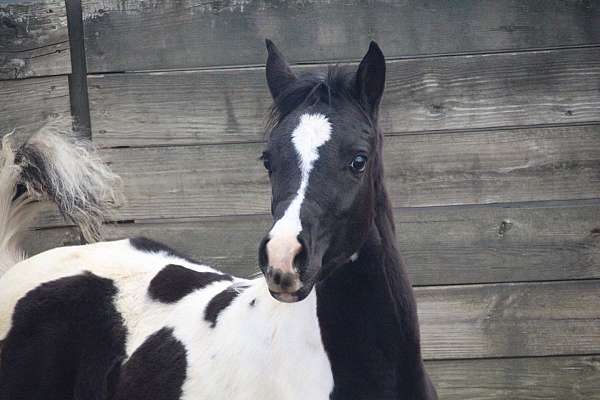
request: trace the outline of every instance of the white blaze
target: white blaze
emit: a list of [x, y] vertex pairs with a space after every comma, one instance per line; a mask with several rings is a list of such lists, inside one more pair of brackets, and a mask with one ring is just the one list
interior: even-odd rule
[[331, 125], [326, 117], [321, 114], [305, 114], [300, 117], [300, 123], [294, 130], [292, 134], [292, 141], [300, 162], [301, 178], [300, 186], [295, 197], [282, 217], [275, 224], [270, 232], [270, 238], [283, 234], [297, 236], [302, 230], [300, 215], [301, 206], [305, 196], [311, 171], [315, 162], [319, 157], [318, 149], [330, 139], [331, 135]]

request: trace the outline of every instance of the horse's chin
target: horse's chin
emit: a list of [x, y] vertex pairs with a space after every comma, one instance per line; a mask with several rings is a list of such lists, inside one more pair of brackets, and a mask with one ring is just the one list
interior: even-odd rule
[[310, 293], [314, 285], [309, 286], [304, 286], [299, 290], [293, 293], [280, 293], [269, 291], [272, 297], [277, 300], [284, 303], [294, 303], [299, 302], [305, 299]]

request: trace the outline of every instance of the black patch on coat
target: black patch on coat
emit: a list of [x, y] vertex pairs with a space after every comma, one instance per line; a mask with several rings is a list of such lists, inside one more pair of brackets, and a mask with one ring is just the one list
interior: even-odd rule
[[334, 388], [330, 400], [404, 399], [437, 400], [435, 390], [424, 369], [420, 355], [419, 332], [414, 296], [403, 265], [394, 254], [377, 240], [370, 238], [362, 248], [358, 259], [339, 268], [328, 278], [317, 286], [317, 313], [324, 347], [330, 360], [334, 381]]
[[177, 265], [173, 264], [169, 264], [160, 271], [152, 280], [148, 288], [148, 292], [150, 297], [155, 300], [166, 303], [175, 303], [195, 290], [203, 288], [214, 282], [226, 280], [231, 282], [233, 278], [229, 275], [212, 272], [200, 272]]
[[134, 352], [129, 360], [122, 366], [120, 379], [117, 391], [112, 400], [176, 400], [180, 399], [187, 371], [187, 352], [183, 344], [174, 337], [172, 328], [163, 328], [148, 337], [140, 347]]
[[230, 305], [233, 300], [239, 295], [242, 290], [247, 288], [243, 286], [239, 286], [235, 287], [231, 286], [224, 290], [211, 299], [207, 305], [205, 311], [205, 320], [211, 323], [210, 327], [214, 328], [216, 326], [218, 317], [221, 312]]
[[186, 256], [166, 245], [162, 243], [143, 237], [135, 237], [129, 239], [131, 245], [136, 249], [143, 252], [150, 253], [165, 253], [169, 256], [176, 257], [194, 264], [203, 264], [202, 262], [198, 261]]
[[117, 290], [112, 280], [99, 277], [87, 272], [80, 275], [63, 278], [45, 283], [27, 293], [16, 305], [12, 320], [12, 326], [4, 342], [0, 363], [0, 400], [36, 399], [53, 400], [78, 399], [105, 400], [113, 393], [115, 381], [112, 377], [125, 356], [126, 331], [121, 317], [113, 303]]

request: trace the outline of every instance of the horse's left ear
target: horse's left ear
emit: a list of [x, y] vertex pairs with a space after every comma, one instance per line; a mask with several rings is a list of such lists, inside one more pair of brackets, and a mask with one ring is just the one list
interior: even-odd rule
[[296, 77], [290, 68], [288, 63], [282, 54], [270, 39], [265, 40], [268, 53], [268, 57], [266, 65], [266, 76], [269, 89], [273, 99], [276, 99], [284, 90], [289, 84], [296, 80]]
[[362, 60], [356, 73], [355, 80], [355, 92], [357, 98], [369, 113], [376, 115], [383, 93], [385, 84], [385, 78], [386, 68], [384, 55], [376, 42], [372, 41], [370, 45], [367, 53]]

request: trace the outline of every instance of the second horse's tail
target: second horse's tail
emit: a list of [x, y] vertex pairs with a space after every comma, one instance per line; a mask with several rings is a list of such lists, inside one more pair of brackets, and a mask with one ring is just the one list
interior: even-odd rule
[[85, 239], [93, 242], [100, 238], [102, 223], [113, 208], [121, 201], [119, 177], [113, 173], [93, 150], [88, 142], [73, 139], [69, 124], [62, 120], [57, 120], [44, 127], [18, 148], [13, 148], [11, 134], [4, 136], [0, 153], [0, 276], [10, 267], [26, 257], [19, 244], [19, 235], [42, 209], [42, 204], [49, 201], [55, 204], [63, 215], [79, 227]]

